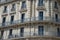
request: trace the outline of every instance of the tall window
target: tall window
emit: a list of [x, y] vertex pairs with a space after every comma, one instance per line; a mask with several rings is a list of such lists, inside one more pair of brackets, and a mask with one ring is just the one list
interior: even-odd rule
[[21, 22], [24, 22], [25, 14], [23, 14], [25, 13], [21, 14]]
[[15, 4], [12, 4], [12, 8], [11, 11], [14, 11], [16, 8]]
[[60, 38], [60, 28], [57, 28], [57, 36], [59, 36]]
[[2, 26], [4, 26], [5, 25], [6, 17], [3, 17], [2, 22]]
[[57, 2], [56, 1], [54, 7], [57, 8], [58, 8]]
[[12, 29], [10, 29], [9, 35], [12, 35]]
[[3, 11], [4, 13], [7, 12], [7, 6], [4, 6], [4, 10]]
[[42, 6], [43, 4], [43, 0], [38, 0], [38, 6]]
[[24, 28], [23, 26], [20, 30], [20, 36], [23, 37], [24, 35]]
[[3, 36], [4, 30], [2, 30], [1, 33], [1, 39]]
[[55, 14], [55, 19], [58, 23], [58, 14]]
[[12, 33], [12, 29], [10, 29], [9, 32], [8, 38], [11, 38], [13, 36]]
[[22, 3], [22, 7], [20, 8], [26, 8], [26, 1], [23, 1]]
[[38, 20], [43, 20], [43, 11], [40, 11], [39, 14], [38, 18], [40, 19]]
[[14, 20], [14, 16], [11, 16], [11, 24], [12, 24]]
[[40, 36], [44, 34], [44, 27], [42, 26], [38, 26], [38, 33]]

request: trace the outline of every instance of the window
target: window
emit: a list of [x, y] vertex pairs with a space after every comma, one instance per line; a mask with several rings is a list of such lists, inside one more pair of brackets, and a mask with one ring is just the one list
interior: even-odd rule
[[12, 4], [12, 8], [11, 11], [14, 11], [16, 8], [15, 4]]
[[14, 16], [11, 16], [11, 24], [12, 24], [14, 20]]
[[43, 4], [43, 0], [38, 0], [38, 6], [42, 6]]
[[21, 22], [25, 22], [24, 21], [25, 14], [23, 14], [25, 13], [21, 14]]
[[1, 39], [3, 36], [4, 30], [2, 30], [1, 33]]
[[57, 2], [55, 2], [55, 6], [53, 7], [58, 8]]
[[44, 34], [44, 27], [42, 26], [38, 26], [38, 35], [40, 35], [40, 36]]
[[22, 38], [24, 34], [24, 28], [23, 26], [20, 30], [20, 34]]
[[55, 14], [55, 19], [58, 23], [58, 14]]
[[9, 32], [8, 38], [11, 38], [13, 36], [12, 33], [12, 29], [10, 29]]
[[60, 38], [60, 28], [57, 28], [57, 36], [59, 36]]
[[39, 14], [38, 18], [40, 19], [38, 20], [43, 20], [43, 11], [40, 11]]
[[23, 1], [22, 3], [22, 7], [20, 8], [26, 8], [26, 1]]
[[3, 10], [4, 13], [7, 12], [7, 6], [4, 6], [4, 12]]
[[9, 35], [12, 35], [12, 29], [10, 29]]
[[6, 17], [3, 17], [2, 22], [2, 26], [4, 26], [5, 25]]

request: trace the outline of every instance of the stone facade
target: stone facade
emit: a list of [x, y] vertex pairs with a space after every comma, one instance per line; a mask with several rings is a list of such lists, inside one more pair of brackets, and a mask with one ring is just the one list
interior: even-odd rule
[[[5, 2], [1, 2], [0, 5], [0, 35], [2, 35], [0, 39], [3, 40], [60, 40], [60, 34], [59, 36], [60, 30], [60, 5], [59, 0], [43, 0], [43, 5], [38, 6], [39, 0], [11, 0], [13, 1], [8, 2], [10, 1]], [[5, 23], [3, 20], [4, 16], [6, 18]], [[14, 16], [14, 18], [12, 18], [13, 22], [12, 20], [11, 22], [11, 16]], [[25, 8], [22, 8], [22, 4], [23, 4]], [[25, 1], [25, 4], [21, 3], [24, 1]], [[55, 4], [57, 6], [55, 9]], [[23, 13], [24, 15], [24, 17], [22, 17]], [[42, 27], [40, 30], [39, 27]], [[41, 13], [43, 14], [39, 14], [39, 12]], [[8, 35], [11, 34], [13, 35]], [[11, 33], [10, 31], [11, 29]], [[59, 33], [58, 31], [59, 29]], [[41, 1], [42, 3], [42, 0]], [[6, 6], [8, 7], [5, 7]], [[13, 6], [15, 7], [12, 7]], [[14, 8], [16, 9], [13, 9]], [[23, 19], [24, 18], [24, 21]], [[1, 32], [2, 31], [4, 32]]]

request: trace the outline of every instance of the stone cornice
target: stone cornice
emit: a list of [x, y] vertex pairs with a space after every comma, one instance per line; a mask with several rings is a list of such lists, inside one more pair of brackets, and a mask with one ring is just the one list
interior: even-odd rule
[[0, 6], [3, 5], [7, 4], [18, 1], [20, 0], [11, 0], [13, 1], [8, 0], [10, 1], [0, 2]]

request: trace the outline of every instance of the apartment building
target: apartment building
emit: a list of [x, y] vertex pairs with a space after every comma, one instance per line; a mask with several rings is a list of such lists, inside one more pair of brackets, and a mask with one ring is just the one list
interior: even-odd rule
[[60, 0], [0, 0], [0, 40], [60, 40]]

